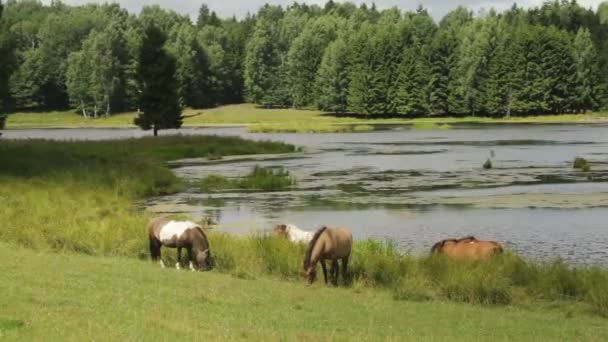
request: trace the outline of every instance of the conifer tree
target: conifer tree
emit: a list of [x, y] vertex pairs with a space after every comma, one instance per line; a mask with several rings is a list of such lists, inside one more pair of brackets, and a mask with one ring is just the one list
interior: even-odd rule
[[177, 91], [177, 83], [175, 79], [176, 68], [174, 59], [164, 48], [166, 38], [162, 31], [153, 24], [149, 24], [145, 30], [139, 57], [138, 73], [141, 91], [140, 102], [141, 113], [135, 118], [134, 123], [145, 130], [153, 129], [154, 136], [158, 136], [158, 130], [163, 129], [180, 128], [182, 124], [182, 118]]
[[336, 41], [332, 42], [326, 49], [315, 80], [315, 90], [317, 105], [320, 110], [338, 113], [343, 113], [347, 111], [348, 101], [347, 103], [348, 91], [348, 51], [347, 46], [343, 38], [339, 37]]
[[598, 83], [599, 68], [597, 63], [598, 59], [589, 30], [585, 28], [580, 28], [574, 40], [574, 58], [576, 69], [576, 76], [574, 81], [575, 87], [573, 105], [577, 112], [584, 112], [592, 109], [596, 107], [598, 103], [596, 98], [598, 94]]

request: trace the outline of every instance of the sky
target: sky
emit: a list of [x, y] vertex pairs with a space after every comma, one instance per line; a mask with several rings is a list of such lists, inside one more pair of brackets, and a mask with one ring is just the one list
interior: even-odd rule
[[[195, 20], [200, 6], [204, 2], [221, 17], [230, 17], [234, 15], [241, 19], [246, 13], [255, 13], [257, 9], [266, 3], [285, 5], [292, 4], [293, 0], [195, 0], [112, 0], [128, 10], [133, 13], [139, 13], [143, 6], [157, 4], [164, 8], [171, 9], [179, 13], [189, 15]], [[508, 8], [515, 2], [511, 0], [389, 0], [374, 0], [379, 9], [395, 6], [405, 10], [414, 10], [420, 5], [424, 6], [437, 21], [450, 11], [460, 5], [466, 6], [476, 12], [483, 8], [487, 9], [492, 8], [503, 10]], [[529, 7], [541, 5], [544, 0], [518, 0], [517, 5], [524, 7]], [[580, 5], [596, 9], [603, 0], [577, 0]], [[100, 1], [90, 0], [62, 0], [67, 4], [76, 5], [93, 2], [107, 2], [104, 0]], [[327, 0], [299, 0], [298, 2], [303, 3], [323, 5]], [[371, 3], [372, 1], [365, 1], [355, 0], [351, 2], [359, 3], [364, 2]], [[44, 0], [43, 3], [50, 3], [50, 0]]]

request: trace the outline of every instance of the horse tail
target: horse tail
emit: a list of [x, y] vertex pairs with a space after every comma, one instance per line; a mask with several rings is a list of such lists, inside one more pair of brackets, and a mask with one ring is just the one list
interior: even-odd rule
[[323, 227], [316, 231], [308, 246], [305, 259], [304, 262], [304, 268], [306, 268], [310, 265], [312, 254], [312, 252], [317, 241], [321, 235], [327, 228], [328, 227], [324, 226]]

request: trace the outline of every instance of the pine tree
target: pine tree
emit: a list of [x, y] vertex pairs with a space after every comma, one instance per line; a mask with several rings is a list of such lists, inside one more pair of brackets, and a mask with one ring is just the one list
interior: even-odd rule
[[176, 88], [175, 71], [176, 73], [175, 61], [171, 55], [165, 51], [164, 44], [166, 39], [162, 31], [153, 24], [149, 24], [145, 30], [139, 57], [138, 75], [141, 89], [140, 103], [141, 113], [133, 122], [144, 130], [153, 129], [155, 137], [160, 129], [180, 128], [182, 124], [182, 117]]
[[375, 96], [372, 92], [376, 92], [378, 88], [375, 84], [378, 82], [377, 75], [374, 70], [373, 59], [374, 52], [371, 43], [371, 38], [374, 33], [373, 28], [369, 23], [364, 23], [359, 30], [351, 43], [351, 60], [349, 70], [349, 78], [348, 101], [349, 111], [360, 114], [369, 115], [374, 113], [373, 103]]
[[394, 100], [396, 103], [396, 111], [402, 114], [409, 115], [424, 115], [428, 114], [430, 110], [429, 105], [430, 94], [429, 85], [431, 81], [431, 67], [430, 58], [432, 38], [436, 30], [436, 26], [432, 19], [424, 9], [419, 8], [416, 13], [408, 14], [406, 18], [406, 25], [405, 44], [401, 59]]
[[433, 114], [445, 114], [449, 113], [449, 101], [450, 85], [453, 81], [452, 71], [454, 68], [456, 57], [456, 41], [450, 37], [446, 31], [439, 31], [436, 35], [431, 46], [430, 69], [429, 90], [430, 88], [429, 101], [429, 111]]
[[335, 39], [336, 23], [332, 16], [324, 16], [310, 21], [303, 31], [293, 43], [288, 54], [288, 75], [294, 107], [298, 108], [310, 105], [314, 102], [314, 81], [326, 47], [329, 43]]
[[211, 107], [214, 103], [213, 94], [211, 90], [211, 72], [208, 58], [206, 53], [200, 45], [197, 39], [195, 30], [189, 24], [185, 24], [178, 27], [174, 28], [172, 41], [168, 45], [168, 49], [176, 61], [176, 77], [178, 85], [178, 92], [181, 106], [185, 107], [200, 108]]
[[332, 42], [326, 49], [315, 80], [315, 96], [319, 110], [337, 113], [343, 113], [347, 111], [348, 101], [347, 103], [348, 91], [348, 51], [347, 46], [343, 38], [339, 37], [336, 41]]
[[593, 44], [589, 30], [585, 28], [580, 28], [574, 40], [574, 59], [576, 67], [576, 76], [574, 81], [575, 87], [574, 97], [572, 101], [576, 112], [583, 112], [595, 108], [598, 104], [596, 97], [598, 92], [598, 82], [599, 68], [597, 63], [598, 57]]
[[273, 23], [265, 17], [261, 17], [257, 22], [254, 32], [247, 45], [247, 50], [244, 63], [245, 67], [244, 74], [245, 89], [248, 100], [257, 104], [262, 104], [268, 100], [267, 96], [273, 86], [279, 67], [283, 63], [274, 39]]

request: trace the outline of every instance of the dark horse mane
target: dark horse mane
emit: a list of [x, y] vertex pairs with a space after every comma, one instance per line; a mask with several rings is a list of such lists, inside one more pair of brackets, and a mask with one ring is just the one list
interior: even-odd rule
[[468, 236], [458, 239], [446, 239], [441, 241], [434, 244], [430, 252], [434, 252], [439, 251], [442, 249], [446, 242], [453, 242], [458, 243], [464, 241], [471, 240], [469, 241], [477, 240], [474, 236], [470, 235], [472, 236]]
[[198, 226], [196, 226], [195, 229], [201, 234], [203, 238], [207, 243], [208, 246], [208, 240], [206, 235], [202, 228]]
[[316, 243], [320, 236], [327, 228], [328, 227], [324, 226], [323, 227], [316, 231], [308, 246], [305, 259], [304, 262], [304, 266], [305, 268], [309, 266], [310, 264], [311, 259], [312, 255], [312, 252]]

